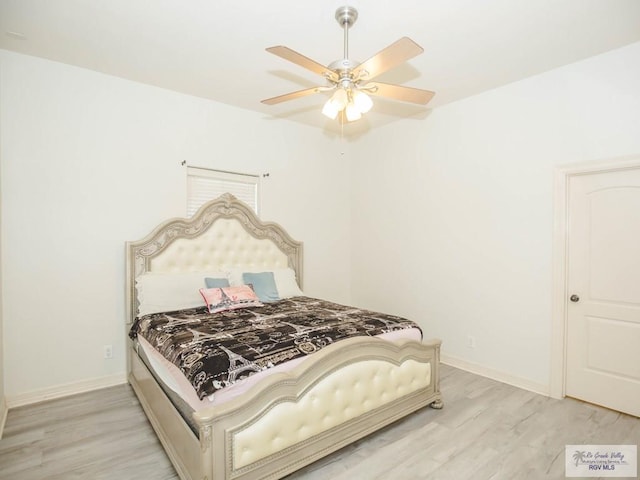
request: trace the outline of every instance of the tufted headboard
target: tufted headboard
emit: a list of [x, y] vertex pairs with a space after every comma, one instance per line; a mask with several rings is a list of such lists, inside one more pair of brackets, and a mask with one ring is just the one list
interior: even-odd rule
[[299, 284], [302, 289], [302, 243], [294, 240], [282, 227], [275, 223], [261, 221], [248, 206], [230, 194], [226, 194], [202, 206], [194, 216], [188, 219], [177, 218], [166, 221], [141, 240], [126, 243], [126, 290], [127, 324], [132, 324], [137, 312], [138, 300], [135, 286], [137, 276], [147, 273], [173, 273], [223, 271], [232, 268], [262, 268], [269, 270], [288, 267], [294, 270]]

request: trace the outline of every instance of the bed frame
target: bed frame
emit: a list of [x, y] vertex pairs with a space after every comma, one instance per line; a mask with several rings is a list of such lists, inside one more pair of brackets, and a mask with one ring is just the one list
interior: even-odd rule
[[[265, 479], [280, 478], [387, 425], [427, 405], [443, 408], [439, 385], [439, 340], [393, 342], [368, 337], [346, 339], [315, 353], [290, 372], [275, 374], [262, 381], [238, 399], [193, 413], [200, 435], [195, 435], [165, 394], [136, 352], [137, 344], [129, 340], [127, 361], [129, 381], [178, 474], [182, 480]], [[205, 205], [191, 219], [173, 219], [163, 223], [141, 240], [127, 243], [126, 297], [127, 301], [127, 333], [137, 313], [136, 277], [147, 272], [191, 272], [218, 271], [233, 267], [274, 269], [292, 267], [302, 288], [302, 243], [293, 240], [279, 224], [261, 222], [249, 207], [228, 193]]]

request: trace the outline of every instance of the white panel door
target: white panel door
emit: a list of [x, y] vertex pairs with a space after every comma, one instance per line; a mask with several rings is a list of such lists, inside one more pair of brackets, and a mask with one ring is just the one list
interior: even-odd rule
[[567, 395], [640, 417], [640, 168], [615, 171], [576, 175], [569, 179], [568, 282], [566, 388]]

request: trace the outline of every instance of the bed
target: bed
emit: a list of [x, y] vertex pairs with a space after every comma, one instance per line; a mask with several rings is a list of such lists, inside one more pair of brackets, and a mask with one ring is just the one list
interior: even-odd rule
[[[177, 394], [168, 370], [161, 374], [154, 347], [132, 334], [127, 349], [128, 378], [149, 420], [181, 479], [190, 480], [256, 479], [281, 478], [423, 407], [443, 408], [439, 385], [439, 340], [421, 340], [408, 330], [408, 335], [391, 332], [368, 336], [348, 336], [295, 360], [291, 365], [271, 369], [241, 380], [227, 389], [220, 381], [215, 394], [202, 393], [190, 399]], [[308, 309], [310, 304], [327, 305], [302, 295], [303, 265], [303, 246], [277, 224], [259, 220], [250, 208], [228, 193], [204, 205], [191, 219], [171, 219], [161, 224], [143, 239], [126, 243], [126, 276], [127, 334], [139, 327], [135, 323], [157, 324], [158, 318], [179, 324], [183, 311], [160, 313], [164, 310], [175, 310], [174, 288], [162, 283], [202, 276], [211, 272], [274, 272], [279, 290], [292, 289], [279, 301], [287, 308]], [[237, 355], [228, 361], [237, 367], [233, 374], [247, 368], [247, 360]], [[351, 310], [340, 306], [340, 315], [351, 315]], [[144, 282], [150, 282], [156, 290], [143, 289]], [[385, 323], [387, 318], [379, 314], [374, 317]], [[199, 308], [185, 303], [180, 309]]]

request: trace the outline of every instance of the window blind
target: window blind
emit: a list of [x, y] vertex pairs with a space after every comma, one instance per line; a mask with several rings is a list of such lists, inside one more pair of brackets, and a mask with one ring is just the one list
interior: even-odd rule
[[258, 214], [259, 176], [214, 170], [195, 167], [187, 167], [187, 216], [190, 217], [205, 203], [220, 196], [225, 193], [230, 193], [248, 205]]

